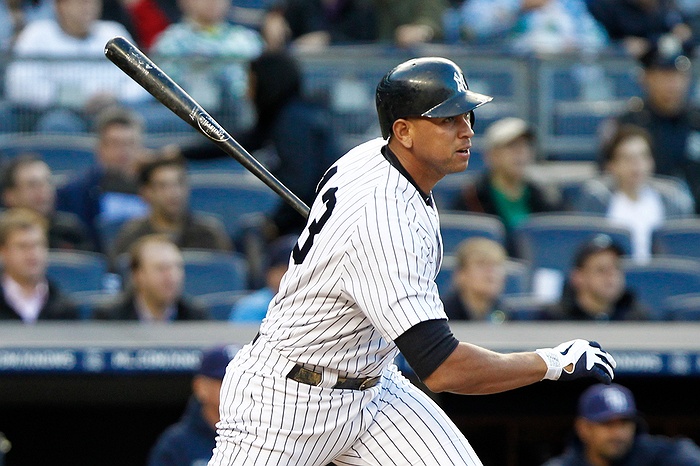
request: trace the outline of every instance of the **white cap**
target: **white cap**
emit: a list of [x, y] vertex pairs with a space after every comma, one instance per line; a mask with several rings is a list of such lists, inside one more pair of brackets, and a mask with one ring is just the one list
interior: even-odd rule
[[505, 146], [511, 143], [521, 137], [526, 137], [532, 140], [535, 136], [533, 130], [527, 122], [519, 118], [513, 117], [508, 117], [499, 120], [491, 124], [485, 131], [485, 142], [486, 150], [491, 150], [495, 148]]

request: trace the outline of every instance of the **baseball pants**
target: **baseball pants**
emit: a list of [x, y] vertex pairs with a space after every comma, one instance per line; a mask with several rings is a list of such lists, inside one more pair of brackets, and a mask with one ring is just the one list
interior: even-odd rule
[[331, 462], [338, 466], [444, 465], [477, 466], [483, 465], [464, 436], [442, 410], [425, 394], [406, 379], [393, 365], [386, 369], [379, 384], [366, 390], [332, 389], [335, 378], [326, 376], [319, 386], [307, 385], [285, 378], [295, 364], [285, 359], [261, 339], [240, 350], [229, 365], [222, 387], [217, 443], [209, 466], [231, 466], [235, 465], [324, 466]]

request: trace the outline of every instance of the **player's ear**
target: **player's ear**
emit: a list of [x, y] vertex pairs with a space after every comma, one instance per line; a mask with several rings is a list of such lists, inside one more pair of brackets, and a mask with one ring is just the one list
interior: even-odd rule
[[392, 128], [392, 138], [396, 140], [400, 144], [405, 147], [408, 148], [412, 147], [413, 143], [413, 137], [412, 126], [411, 122], [405, 119], [398, 119], [393, 122]]

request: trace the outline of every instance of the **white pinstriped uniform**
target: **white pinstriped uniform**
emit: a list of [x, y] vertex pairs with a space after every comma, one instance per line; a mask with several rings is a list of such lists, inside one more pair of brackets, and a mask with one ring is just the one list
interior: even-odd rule
[[[313, 244], [298, 265], [293, 259], [261, 327], [259, 339], [240, 350], [229, 366], [221, 391], [221, 415], [216, 448], [209, 466], [238, 465], [322, 466], [332, 462], [338, 465], [482, 465], [470, 445], [446, 415], [427, 396], [405, 379], [391, 363], [398, 352], [393, 340], [421, 321], [445, 318], [435, 281], [442, 257], [438, 215], [433, 203], [428, 206], [417, 190], [379, 151], [386, 142], [377, 138], [353, 149], [336, 163], [337, 171], [328, 178], [312, 206], [307, 226], [297, 246]], [[351, 377], [382, 376], [380, 384], [363, 391], [331, 388], [339, 375]], [[305, 385], [285, 377], [296, 363], [324, 372], [320, 386]], [[314, 221], [322, 227], [312, 235]]]

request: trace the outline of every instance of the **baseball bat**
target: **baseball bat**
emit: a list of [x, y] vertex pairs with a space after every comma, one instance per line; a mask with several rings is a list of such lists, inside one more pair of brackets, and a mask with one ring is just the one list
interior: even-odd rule
[[136, 46], [123, 37], [114, 37], [107, 42], [104, 53], [106, 57], [160, 102], [199, 132], [212, 141], [221, 149], [240, 163], [280, 196], [305, 218], [309, 216], [309, 207], [273, 175], [256, 159], [239, 144], [210, 114], [153, 62]]

